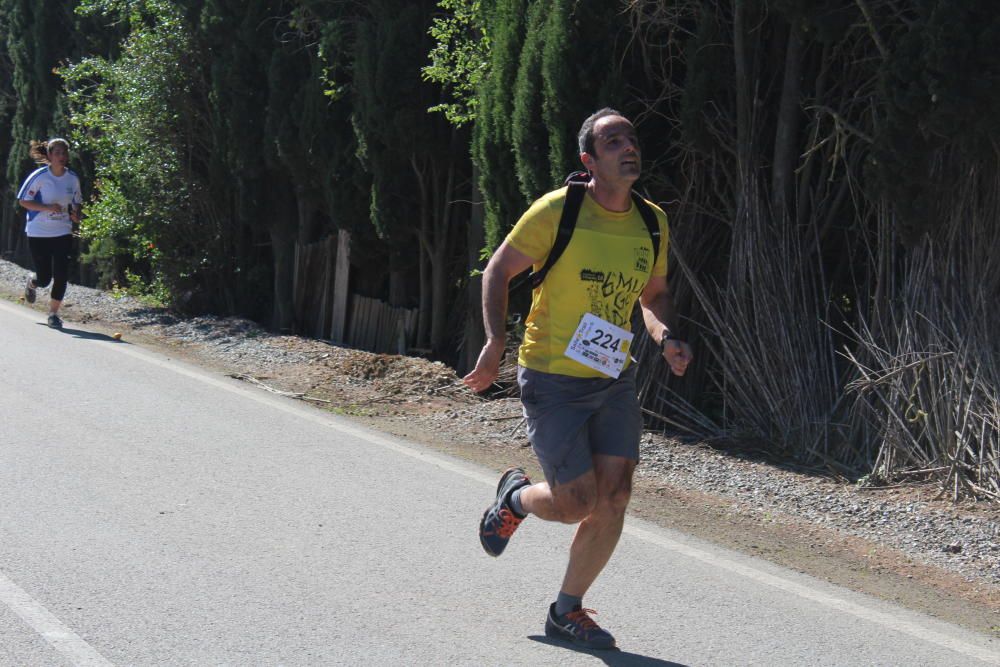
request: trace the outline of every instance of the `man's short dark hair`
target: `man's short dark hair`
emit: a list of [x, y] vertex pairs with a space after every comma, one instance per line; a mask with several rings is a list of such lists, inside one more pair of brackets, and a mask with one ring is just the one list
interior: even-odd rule
[[609, 107], [605, 107], [590, 115], [583, 123], [578, 134], [578, 141], [579, 149], [581, 153], [595, 154], [594, 137], [594, 127], [597, 121], [604, 117], [613, 116], [619, 116], [624, 117], [622, 113]]

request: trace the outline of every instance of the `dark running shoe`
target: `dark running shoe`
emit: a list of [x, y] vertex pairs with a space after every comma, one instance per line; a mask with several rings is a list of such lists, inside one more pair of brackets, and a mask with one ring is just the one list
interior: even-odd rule
[[26, 282], [24, 290], [24, 298], [27, 303], [34, 303], [36, 300], [36, 289], [37, 287], [33, 275], [29, 275]]
[[482, 546], [489, 555], [497, 557], [504, 551], [510, 538], [524, 518], [516, 515], [510, 505], [510, 495], [514, 490], [532, 484], [522, 468], [510, 468], [504, 473], [499, 482], [495, 502], [485, 512], [482, 518], [479, 529], [479, 535]]
[[576, 645], [590, 649], [603, 650], [616, 648], [616, 642], [613, 636], [598, 625], [588, 614], [597, 614], [594, 610], [579, 607], [561, 616], [555, 614], [555, 603], [551, 603], [545, 625], [545, 636], [563, 639], [571, 642]]
[[63, 323], [61, 319], [54, 313], [49, 315], [47, 320], [47, 324], [50, 328], [57, 329], [62, 329]]

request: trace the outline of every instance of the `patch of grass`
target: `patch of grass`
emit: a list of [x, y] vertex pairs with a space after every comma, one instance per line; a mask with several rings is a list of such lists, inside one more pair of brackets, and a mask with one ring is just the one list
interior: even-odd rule
[[342, 406], [336, 406], [329, 408], [331, 412], [342, 416], [365, 417], [369, 417], [377, 415], [376, 411], [368, 407], [364, 407], [356, 404], [350, 404]]

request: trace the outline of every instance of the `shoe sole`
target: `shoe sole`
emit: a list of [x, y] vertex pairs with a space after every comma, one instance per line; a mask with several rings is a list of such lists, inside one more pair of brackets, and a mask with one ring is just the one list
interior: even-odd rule
[[519, 472], [527, 478], [523, 469], [518, 467], [510, 467], [503, 473], [498, 483], [496, 491], [496, 495], [498, 495], [504, 484], [511, 474], [515, 472]]
[[606, 650], [618, 650], [616, 642], [606, 646], [591, 645], [583, 641], [578, 639], [573, 635], [551, 625], [551, 621], [547, 621], [545, 628], [545, 635], [550, 638], [560, 640], [576, 646], [590, 650], [597, 650], [601, 651]]
[[492, 550], [487, 543], [484, 536], [484, 525], [488, 514], [492, 506], [484, 512], [479, 525], [479, 537], [481, 545], [487, 554], [495, 558], [499, 556], [503, 552], [497, 553]]

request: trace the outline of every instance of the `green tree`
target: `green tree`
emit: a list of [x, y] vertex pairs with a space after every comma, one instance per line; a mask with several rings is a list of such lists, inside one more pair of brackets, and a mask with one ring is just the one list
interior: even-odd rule
[[491, 36], [490, 67], [480, 88], [473, 154], [480, 171], [480, 184], [486, 198], [487, 247], [496, 247], [529, 202], [560, 184], [568, 173], [580, 168], [575, 133], [585, 117], [599, 108], [612, 105], [628, 112], [617, 62], [622, 26], [620, 8], [611, 3], [589, 0], [576, 1], [566, 0], [497, 0], [485, 9]]
[[524, 17], [528, 6], [527, 0], [490, 0], [484, 3], [484, 12], [491, 37], [488, 71], [480, 86], [478, 108], [472, 143], [473, 159], [478, 168], [480, 190], [484, 197], [486, 240], [488, 249], [497, 248], [525, 203], [517, 185], [513, 149], [513, 99], [510, 93], [516, 80], [521, 49], [526, 29]]
[[[259, 294], [255, 309], [270, 312], [269, 319], [273, 328], [288, 331], [294, 329], [293, 295], [294, 249], [298, 234], [299, 217], [294, 180], [278, 156], [272, 133], [281, 126], [274, 115], [289, 107], [289, 100], [278, 95], [270, 88], [272, 68], [281, 45], [277, 39], [280, 23], [290, 10], [290, 4], [265, 0], [246, 2], [231, 0], [207, 0], [200, 16], [200, 35], [211, 57], [208, 79], [209, 99], [212, 114], [210, 125], [216, 148], [212, 169], [225, 217], [244, 232], [244, 242], [265, 242], [269, 250], [267, 274], [272, 284]], [[244, 248], [243, 256], [256, 261], [262, 260]], [[278, 106], [273, 112], [268, 108], [272, 103]], [[250, 265], [240, 270], [253, 270]]]
[[[4, 234], [0, 234], [0, 250], [17, 250], [22, 234], [23, 218], [15, 208], [13, 197], [22, 180], [35, 166], [28, 156], [30, 142], [69, 132], [59, 78], [55, 72], [62, 62], [78, 53], [87, 36], [78, 33], [71, 4], [2, 0], [0, 4], [0, 20], [5, 38], [0, 60], [1, 78], [5, 79], [3, 89], [10, 92], [0, 112], [0, 129], [4, 138], [0, 144], [0, 149], [7, 158], [6, 169], [7, 187], [2, 201]], [[74, 168], [78, 168], [78, 158], [74, 155]]]
[[458, 127], [475, 120], [479, 102], [478, 91], [489, 69], [490, 37], [482, 0], [439, 0], [438, 5], [442, 12], [433, 18], [429, 32], [434, 42], [429, 54], [430, 63], [422, 69], [426, 80], [439, 83], [450, 100], [433, 106], [429, 110], [443, 112], [448, 120]]
[[[214, 206], [204, 167], [206, 125], [208, 114], [199, 68], [203, 59], [186, 8], [176, 3], [153, 0], [146, 2], [90, 2], [80, 6], [83, 13], [116, 19], [129, 27], [117, 58], [88, 57], [64, 69], [74, 133], [81, 148], [94, 156], [96, 184], [94, 201], [87, 206], [83, 232], [90, 245], [86, 259], [99, 266], [105, 283], [131, 275], [178, 303], [206, 288], [209, 294], [225, 293], [223, 277], [233, 275], [230, 242]], [[213, 297], [203, 297], [201, 307], [219, 304]]]
[[7, 52], [13, 67], [11, 81], [16, 101], [12, 121], [12, 153], [8, 163], [7, 175], [10, 183], [18, 183], [32, 166], [28, 156], [28, 146], [31, 139], [43, 139], [55, 129], [59, 79], [52, 71], [59, 65], [61, 53], [57, 50], [60, 40], [52, 37], [68, 32], [63, 9], [59, 4], [31, 2], [26, 0], [7, 0], [4, 4], [6, 19]]
[[372, 177], [371, 218], [382, 239], [392, 244], [406, 244], [408, 237], [414, 239], [420, 263], [420, 341], [438, 353], [443, 353], [448, 335], [447, 319], [453, 297], [451, 280], [462, 238], [456, 225], [456, 192], [460, 182], [467, 179], [467, 152], [462, 150], [459, 131], [436, 114], [428, 114], [428, 109], [440, 100], [440, 89], [422, 80], [421, 65], [431, 45], [426, 26], [433, 3], [379, 1], [368, 4], [369, 17], [358, 24], [356, 55], [354, 63], [354, 123], [359, 145], [359, 154]]
[[[0, 156], [10, 156], [11, 152], [12, 119], [17, 106], [17, 99], [13, 92], [13, 82], [14, 66], [9, 56], [8, 47], [9, 40], [0, 40]], [[3, 174], [3, 187], [0, 187], [0, 252], [7, 256], [14, 253], [19, 233], [20, 221], [14, 201], [16, 185], [10, 181], [5, 168]], [[0, 3], [0, 34], [9, 35], [10, 31], [7, 11], [9, 3]]]

